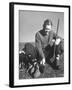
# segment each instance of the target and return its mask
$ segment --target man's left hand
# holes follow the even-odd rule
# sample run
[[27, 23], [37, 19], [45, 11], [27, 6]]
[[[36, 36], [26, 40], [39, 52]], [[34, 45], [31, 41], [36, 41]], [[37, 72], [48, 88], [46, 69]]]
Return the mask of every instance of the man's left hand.
[[59, 44], [61, 40], [60, 38], [56, 39], [55, 44], [55, 45], [59, 45]]

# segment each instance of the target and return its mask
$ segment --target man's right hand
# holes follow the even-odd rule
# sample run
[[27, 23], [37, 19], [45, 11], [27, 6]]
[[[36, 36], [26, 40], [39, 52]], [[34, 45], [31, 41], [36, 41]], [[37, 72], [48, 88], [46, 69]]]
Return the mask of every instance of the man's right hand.
[[41, 64], [45, 66], [45, 59], [44, 57], [40, 63]]

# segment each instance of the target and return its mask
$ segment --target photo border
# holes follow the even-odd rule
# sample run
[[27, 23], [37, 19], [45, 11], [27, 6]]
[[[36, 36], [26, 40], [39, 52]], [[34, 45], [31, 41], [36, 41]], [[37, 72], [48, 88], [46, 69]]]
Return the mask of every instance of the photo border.
[[[70, 6], [68, 5], [59, 5], [45, 4], [39, 4], [35, 3], [37, 4], [33, 3], [24, 3], [14, 2], [10, 2], [9, 5], [9, 86], [12, 87], [26, 87], [37, 86], [41, 86], [54, 85], [59, 85], [66, 84], [70, 84], [70, 10]], [[50, 83], [46, 84], [41, 84], [27, 85], [20, 85], [14, 86], [14, 5], [25, 5], [38, 6], [42, 6], [49, 7], [47, 6], [52, 7], [59, 7], [68, 8], [69, 10], [68, 16], [69, 16], [68, 18], [69, 22], [69, 31], [68, 35], [69, 37], [68, 36], [69, 40], [69, 48], [68, 46], [69, 50], [69, 73], [68, 82], [58, 83], [54, 83], [50, 84], [52, 83], [48, 84]]]

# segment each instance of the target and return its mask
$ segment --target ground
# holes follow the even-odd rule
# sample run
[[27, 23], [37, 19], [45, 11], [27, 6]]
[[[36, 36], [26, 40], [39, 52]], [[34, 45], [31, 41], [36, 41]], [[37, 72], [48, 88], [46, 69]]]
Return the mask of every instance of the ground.
[[[60, 61], [60, 63], [59, 70], [56, 70], [52, 68], [49, 64], [46, 64], [45, 67], [44, 73], [39, 76], [38, 78], [45, 78], [58, 77], [63, 77], [64, 75], [64, 66], [63, 68], [64, 65], [63, 60], [63, 56]], [[27, 74], [25, 67], [23, 70], [19, 70], [19, 79], [31, 79], [32, 78], [29, 74], [28, 72]]]
[[[47, 64], [45, 65], [45, 69], [43, 74], [42, 74], [37, 78], [51, 78], [55, 77], [53, 78], [58, 77], [63, 77], [64, 75], [64, 55], [62, 54], [60, 59], [59, 66], [59, 70], [55, 70], [55, 69], [50, 66], [52, 65]], [[21, 70], [19, 68], [19, 79], [31, 79], [32, 77], [28, 74], [30, 73], [27, 73], [25, 68]], [[20, 49], [24, 47], [25, 46], [21, 44], [21, 45]]]

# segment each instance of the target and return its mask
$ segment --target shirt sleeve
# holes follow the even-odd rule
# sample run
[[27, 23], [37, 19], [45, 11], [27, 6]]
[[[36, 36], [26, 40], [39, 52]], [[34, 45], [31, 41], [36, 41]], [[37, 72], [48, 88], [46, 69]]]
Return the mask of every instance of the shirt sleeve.
[[35, 39], [35, 45], [41, 57], [41, 58], [45, 58], [44, 53], [42, 49], [41, 40], [40, 35], [37, 33], [36, 32]]
[[48, 42], [49, 46], [51, 44], [53, 39], [57, 40], [56, 39], [56, 34], [52, 31], [49, 32]]

